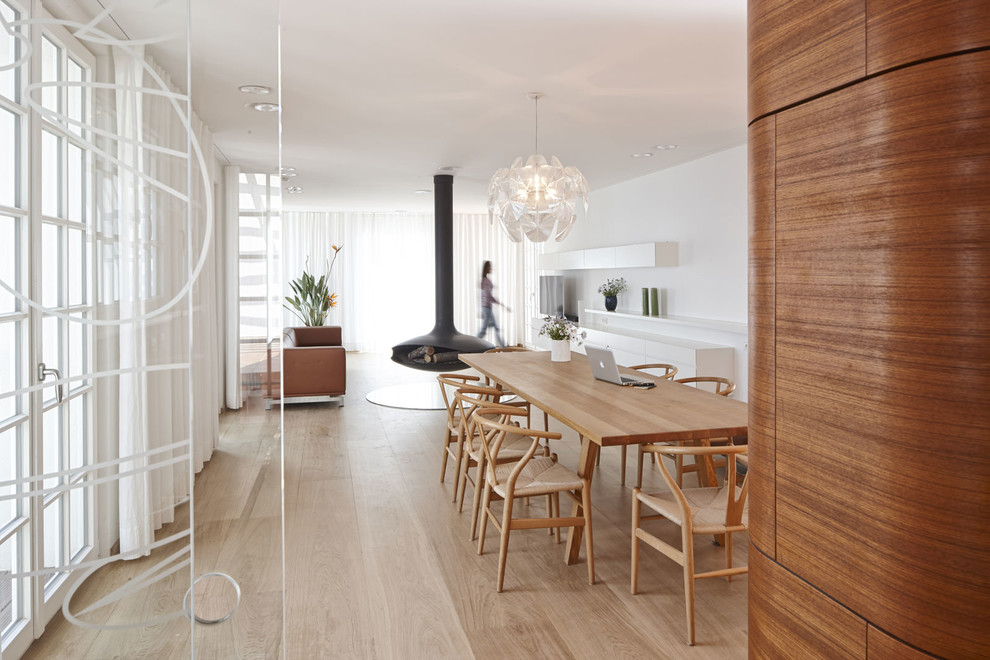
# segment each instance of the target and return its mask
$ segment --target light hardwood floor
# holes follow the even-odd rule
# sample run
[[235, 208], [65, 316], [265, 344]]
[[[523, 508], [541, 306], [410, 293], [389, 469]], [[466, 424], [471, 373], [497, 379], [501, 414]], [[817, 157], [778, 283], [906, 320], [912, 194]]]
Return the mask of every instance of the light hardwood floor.
[[[243, 593], [241, 607], [228, 623], [195, 627], [196, 656], [204, 658], [743, 658], [747, 651], [747, 579], [699, 581], [696, 586], [697, 647], [686, 647], [682, 574], [678, 565], [644, 546], [641, 553], [640, 595], [629, 594], [631, 489], [619, 486], [619, 449], [605, 449], [592, 489], [597, 584], [588, 586], [583, 549], [578, 565], [563, 564], [563, 548], [542, 530], [515, 532], [511, 538], [504, 594], [496, 594], [497, 534], [491, 527], [484, 556], [469, 539], [470, 506], [461, 514], [452, 503], [452, 465], [443, 485], [438, 480], [445, 417], [443, 411], [412, 411], [375, 406], [364, 399], [369, 391], [386, 385], [431, 379], [430, 374], [401, 368], [380, 355], [349, 354], [347, 404], [299, 404], [285, 407], [285, 607], [281, 601], [279, 408], [266, 412], [259, 401], [221, 418], [222, 444], [196, 482], [196, 573], [219, 570], [237, 577]], [[181, 620], [138, 631], [107, 633], [76, 628], [57, 616], [25, 658], [189, 657], [190, 625]], [[107, 609], [100, 620], [111, 622], [139, 613], [167, 611], [189, 580], [185, 575], [132, 602]], [[139, 561], [96, 574], [76, 597], [85, 604], [88, 593], [125, 581], [144, 570]], [[565, 436], [552, 444], [564, 465], [576, 466], [579, 450], [576, 433], [550, 423]], [[722, 566], [722, 549], [706, 543], [695, 545], [699, 571]], [[644, 488], [663, 489], [658, 471], [645, 468]], [[737, 538], [736, 563], [746, 562], [747, 537]], [[668, 524], [665, 538], [678, 545], [678, 528]], [[635, 451], [630, 451], [630, 474], [634, 474]]]

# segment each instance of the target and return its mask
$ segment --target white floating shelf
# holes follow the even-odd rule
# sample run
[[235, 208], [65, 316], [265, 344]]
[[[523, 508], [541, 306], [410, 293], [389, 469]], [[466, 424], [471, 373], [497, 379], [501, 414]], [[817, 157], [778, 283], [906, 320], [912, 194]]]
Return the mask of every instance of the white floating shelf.
[[540, 257], [540, 268], [546, 270], [602, 269], [613, 268], [662, 267], [678, 266], [678, 242], [654, 242], [648, 243], [561, 252], [543, 253]]

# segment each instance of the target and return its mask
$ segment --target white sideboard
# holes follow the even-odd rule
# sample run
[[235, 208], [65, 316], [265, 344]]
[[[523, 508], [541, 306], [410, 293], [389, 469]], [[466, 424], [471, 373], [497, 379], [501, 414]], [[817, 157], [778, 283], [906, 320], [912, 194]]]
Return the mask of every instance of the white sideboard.
[[[736, 381], [736, 350], [734, 346], [693, 339], [692, 335], [712, 333], [746, 337], [746, 324], [675, 317], [649, 317], [631, 314], [585, 309], [582, 315], [581, 329], [587, 332], [586, 342], [608, 347], [613, 351], [619, 364], [625, 366], [647, 363], [669, 363], [678, 367], [678, 377], [701, 375], [723, 376]], [[535, 343], [538, 347], [549, 348], [549, 339], [538, 335], [543, 319], [533, 319]], [[575, 346], [575, 352], [584, 353], [583, 348]]]

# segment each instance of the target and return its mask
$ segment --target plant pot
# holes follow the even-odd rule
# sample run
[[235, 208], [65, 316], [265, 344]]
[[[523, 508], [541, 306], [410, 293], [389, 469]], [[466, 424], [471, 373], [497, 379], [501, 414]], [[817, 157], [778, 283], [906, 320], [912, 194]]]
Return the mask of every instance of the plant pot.
[[617, 296], [605, 296], [605, 306], [606, 310], [612, 312], [616, 310], [617, 304]]
[[571, 347], [571, 342], [567, 339], [561, 340], [551, 340], [551, 362], [563, 362], [570, 361]]

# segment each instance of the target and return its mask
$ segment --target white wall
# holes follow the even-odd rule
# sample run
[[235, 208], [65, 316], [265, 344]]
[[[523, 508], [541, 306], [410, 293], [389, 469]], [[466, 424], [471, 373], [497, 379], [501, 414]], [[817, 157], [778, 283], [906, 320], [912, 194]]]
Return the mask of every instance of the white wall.
[[[586, 218], [580, 218], [572, 233], [562, 243], [546, 243], [545, 252], [564, 251], [656, 241], [677, 241], [680, 265], [672, 267], [563, 271], [575, 292], [566, 297], [582, 301], [585, 308], [605, 309], [603, 299], [596, 289], [610, 277], [625, 277], [630, 289], [619, 297], [618, 311], [641, 313], [641, 287], [657, 287], [667, 290], [667, 315], [743, 323], [747, 323], [747, 147], [743, 145], [676, 167], [594, 191], [590, 197], [590, 207]], [[736, 348], [737, 399], [747, 400], [747, 337], [695, 331], [688, 338], [732, 345]]]

